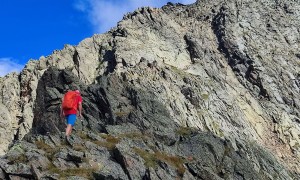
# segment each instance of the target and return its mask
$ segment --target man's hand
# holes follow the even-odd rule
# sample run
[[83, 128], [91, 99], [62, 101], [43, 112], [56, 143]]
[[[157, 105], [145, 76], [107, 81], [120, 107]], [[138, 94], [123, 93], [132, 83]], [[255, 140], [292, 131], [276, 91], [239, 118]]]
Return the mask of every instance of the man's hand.
[[82, 114], [80, 112], [78, 115], [79, 118], [82, 118]]

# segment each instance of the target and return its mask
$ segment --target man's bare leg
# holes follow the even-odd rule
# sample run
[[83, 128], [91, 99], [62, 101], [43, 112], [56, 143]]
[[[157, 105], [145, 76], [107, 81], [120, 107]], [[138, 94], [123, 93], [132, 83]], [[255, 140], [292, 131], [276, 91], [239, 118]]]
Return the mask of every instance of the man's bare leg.
[[68, 124], [66, 130], [66, 136], [69, 136], [71, 134], [72, 130], [72, 125], [70, 124]]

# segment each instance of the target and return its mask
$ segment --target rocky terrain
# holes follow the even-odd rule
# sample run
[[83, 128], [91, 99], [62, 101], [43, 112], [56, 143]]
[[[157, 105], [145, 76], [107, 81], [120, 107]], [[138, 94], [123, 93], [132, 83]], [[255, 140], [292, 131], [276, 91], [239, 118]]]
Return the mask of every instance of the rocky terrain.
[[[56, 50], [49, 56], [29, 61], [20, 74], [12, 73], [0, 79], [0, 116], [1, 140], [0, 179], [210, 179], [300, 179], [300, 18], [300, 1], [265, 0], [258, 2], [243, 0], [198, 0], [195, 4], [187, 5], [169, 3], [160, 9], [144, 7], [125, 15], [115, 28], [104, 34], [94, 36], [86, 39], [76, 46], [67, 45], [61, 50]], [[74, 131], [69, 141], [64, 140], [64, 122], [59, 116], [60, 100], [67, 89], [80, 88], [83, 98], [83, 118], [77, 121]]]

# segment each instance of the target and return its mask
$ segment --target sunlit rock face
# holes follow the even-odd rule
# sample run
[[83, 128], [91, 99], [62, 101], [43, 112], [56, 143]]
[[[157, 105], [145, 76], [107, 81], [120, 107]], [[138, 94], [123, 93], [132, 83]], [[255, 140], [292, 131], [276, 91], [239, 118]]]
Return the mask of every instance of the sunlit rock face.
[[[1, 154], [6, 154], [2, 164], [12, 164], [9, 159], [16, 150], [7, 148], [12, 141], [21, 140], [18, 145], [29, 162], [32, 149], [28, 148], [41, 141], [51, 147], [61, 146], [61, 153], [80, 144], [84, 149], [70, 155], [53, 155], [60, 160], [46, 159], [53, 163], [56, 168], [68, 168], [93, 166], [96, 161], [93, 178], [148, 179], [173, 179], [177, 177], [185, 179], [276, 179], [294, 179], [300, 171], [300, 89], [300, 29], [300, 2], [270, 1], [266, 0], [260, 2], [231, 0], [227, 1], [213, 0], [211, 1], [199, 1], [190, 5], [174, 4], [170, 3], [160, 8], [143, 7], [125, 15], [115, 28], [104, 34], [94, 36], [84, 40], [76, 46], [67, 45], [61, 50], [56, 50], [49, 56], [30, 61], [20, 74], [10, 74], [0, 79], [0, 102]], [[62, 145], [60, 137], [64, 129], [64, 123], [59, 117], [60, 100], [66, 90], [78, 87], [82, 91], [84, 111], [83, 120], [77, 122], [71, 147]], [[102, 173], [106, 163], [118, 173]], [[15, 174], [7, 166], [1, 165], [4, 175]], [[28, 177], [39, 173], [28, 170]], [[67, 159], [76, 155], [78, 161]], [[54, 172], [48, 171], [43, 176], [49, 176]], [[109, 141], [115, 138], [112, 145], [108, 147]], [[82, 160], [86, 158], [88, 162], [79, 162], [78, 158]], [[150, 159], [155, 155], [161, 159]], [[40, 168], [47, 166], [39, 164]], [[40, 153], [41, 158], [46, 158]]]

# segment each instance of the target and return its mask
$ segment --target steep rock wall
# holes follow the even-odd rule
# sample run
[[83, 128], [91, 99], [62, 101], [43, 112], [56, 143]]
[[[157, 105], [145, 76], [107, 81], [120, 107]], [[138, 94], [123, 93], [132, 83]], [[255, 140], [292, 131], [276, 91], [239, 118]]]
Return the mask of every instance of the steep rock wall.
[[[66, 45], [64, 49], [55, 51], [49, 57], [41, 57], [39, 61], [30, 61], [20, 75], [12, 74], [1, 79], [0, 86], [2, 109], [3, 127], [8, 126], [2, 135], [7, 139], [2, 143], [4, 152], [11, 137], [21, 138], [31, 129], [35, 117], [34, 106], [36, 104], [38, 83], [44, 72], [50, 67], [54, 66], [59, 69], [69, 69], [85, 85], [97, 84], [103, 82], [102, 78], [110, 75], [115, 77], [107, 81], [125, 81], [137, 92], [146, 92], [163, 105], [172, 121], [181, 126], [194, 127], [201, 131], [209, 131], [224, 139], [229, 139], [237, 150], [237, 143], [245, 140], [257, 143], [265, 147], [287, 163], [292, 169], [299, 172], [300, 135], [299, 116], [300, 97], [299, 92], [299, 70], [300, 21], [299, 2], [295, 1], [288, 2], [282, 1], [262, 1], [258, 2], [233, 0], [227, 1], [212, 0], [214, 1], [197, 1], [194, 5], [169, 4], [160, 9], [144, 7], [126, 15], [115, 28], [103, 35], [96, 35], [83, 41], [77, 46]], [[113, 106], [111, 114], [113, 124], [125, 121], [132, 110], [128, 94], [114, 102], [114, 98], [108, 98]]]

